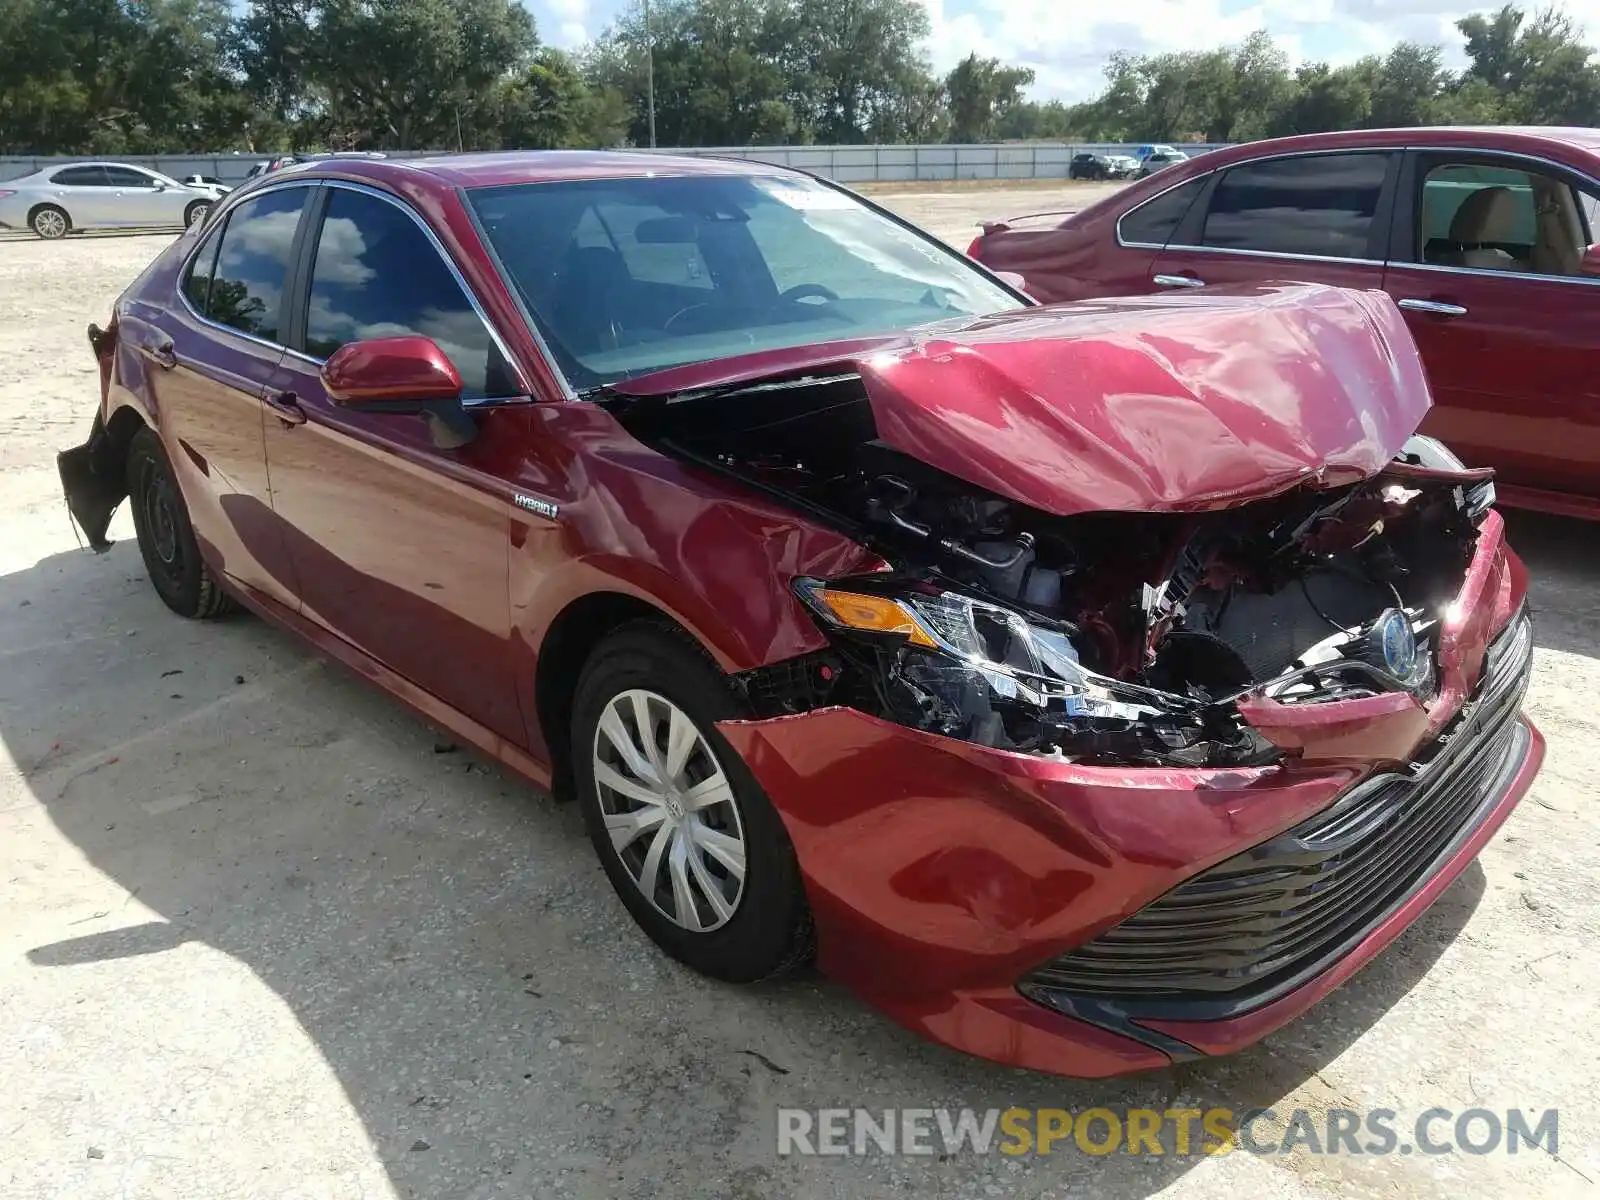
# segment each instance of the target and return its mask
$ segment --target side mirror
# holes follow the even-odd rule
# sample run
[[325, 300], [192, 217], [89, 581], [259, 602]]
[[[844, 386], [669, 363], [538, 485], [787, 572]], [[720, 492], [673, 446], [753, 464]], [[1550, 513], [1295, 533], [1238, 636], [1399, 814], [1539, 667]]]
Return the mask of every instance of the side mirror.
[[461, 403], [462, 381], [455, 367], [433, 339], [416, 335], [361, 340], [341, 347], [324, 364], [320, 373], [325, 392], [336, 405], [356, 411], [393, 415], [417, 414], [426, 417], [435, 445], [445, 449], [463, 446], [475, 438], [478, 427]]
[[1580, 263], [1578, 273], [1583, 276], [1600, 277], [1600, 243], [1586, 247]]

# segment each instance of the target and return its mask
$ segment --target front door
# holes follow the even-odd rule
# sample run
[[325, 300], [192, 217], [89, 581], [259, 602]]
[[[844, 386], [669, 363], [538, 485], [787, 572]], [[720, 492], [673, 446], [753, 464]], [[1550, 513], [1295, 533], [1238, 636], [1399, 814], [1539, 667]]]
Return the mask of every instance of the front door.
[[182, 224], [183, 193], [170, 189], [148, 173], [129, 167], [108, 164], [105, 169], [112, 185], [116, 212], [116, 223], [131, 226], [158, 226]]
[[1387, 275], [1387, 289], [1404, 311], [1425, 363], [1436, 404], [1422, 428], [1447, 443], [1470, 465], [1492, 465], [1509, 499], [1517, 489], [1600, 497], [1600, 351], [1593, 334], [1600, 325], [1600, 281], [1578, 273], [1584, 250], [1600, 234], [1589, 226], [1600, 197], [1592, 184], [1550, 165], [1501, 156], [1432, 153], [1416, 155], [1396, 221], [1395, 256]]
[[508, 558], [512, 521], [510, 477], [529, 406], [516, 402], [484, 407], [477, 440], [457, 449], [439, 450], [421, 417], [359, 413], [332, 404], [321, 384], [320, 362], [349, 341], [411, 333], [430, 336], [445, 350], [463, 377], [467, 402], [513, 397], [504, 357], [438, 250], [400, 202], [364, 189], [329, 186], [311, 261], [297, 348], [279, 366], [268, 397], [276, 407], [265, 422], [273, 504], [290, 544], [303, 616], [332, 631], [399, 675], [516, 744], [526, 743], [526, 730], [516, 696], [508, 587]]
[[1149, 283], [1156, 288], [1183, 289], [1211, 285], [1290, 281], [1362, 288], [1382, 287], [1388, 225], [1387, 210], [1402, 155], [1385, 150], [1281, 157], [1242, 163], [1223, 171], [1211, 189], [1188, 211], [1163, 251], [1154, 258]]
[[160, 430], [209, 563], [232, 578], [278, 602], [294, 605], [294, 593], [284, 543], [270, 507], [261, 397], [283, 357], [281, 310], [297, 228], [311, 189], [296, 187], [264, 193], [239, 204], [203, 241], [177, 282], [178, 292], [165, 307], [129, 304], [121, 339], [137, 357], [154, 397]]

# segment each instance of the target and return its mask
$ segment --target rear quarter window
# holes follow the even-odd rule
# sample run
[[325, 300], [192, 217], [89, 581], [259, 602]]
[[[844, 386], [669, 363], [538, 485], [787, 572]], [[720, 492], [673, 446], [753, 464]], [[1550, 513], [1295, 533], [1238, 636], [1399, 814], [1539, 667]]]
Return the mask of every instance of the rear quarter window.
[[1200, 193], [1206, 181], [1206, 176], [1187, 182], [1158, 195], [1125, 214], [1118, 223], [1119, 236], [1123, 243], [1164, 247], [1170, 239]]

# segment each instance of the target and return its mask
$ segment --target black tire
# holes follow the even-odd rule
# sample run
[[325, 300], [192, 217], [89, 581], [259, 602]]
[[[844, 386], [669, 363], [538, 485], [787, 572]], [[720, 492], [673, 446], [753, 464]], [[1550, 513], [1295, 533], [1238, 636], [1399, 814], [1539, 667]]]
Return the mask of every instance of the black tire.
[[[690, 637], [665, 622], [641, 621], [626, 625], [602, 641], [584, 667], [574, 699], [571, 752], [578, 797], [593, 846], [617, 894], [641, 928], [665, 953], [703, 974], [733, 983], [748, 983], [784, 974], [810, 961], [815, 950], [814, 931], [794, 852], [781, 819], [742, 760], [715, 728], [715, 722], [747, 715], [725, 676]], [[598, 724], [611, 700], [632, 689], [656, 693], [688, 716], [711, 750], [731, 787], [745, 844], [744, 890], [726, 923], [708, 932], [692, 932], [667, 917], [646, 897], [612, 845], [595, 779], [594, 748]]]
[[65, 237], [73, 226], [66, 211], [55, 205], [45, 204], [37, 207], [29, 214], [29, 223], [35, 234], [42, 239], [55, 240]]
[[205, 219], [211, 209], [211, 202], [204, 200], [198, 200], [189, 204], [185, 210], [184, 219], [186, 227], [192, 227]]
[[139, 546], [150, 580], [164, 604], [183, 617], [201, 619], [217, 617], [235, 609], [235, 602], [221, 587], [202, 557], [182, 494], [159, 436], [147, 427], [134, 434], [127, 459], [127, 485]]

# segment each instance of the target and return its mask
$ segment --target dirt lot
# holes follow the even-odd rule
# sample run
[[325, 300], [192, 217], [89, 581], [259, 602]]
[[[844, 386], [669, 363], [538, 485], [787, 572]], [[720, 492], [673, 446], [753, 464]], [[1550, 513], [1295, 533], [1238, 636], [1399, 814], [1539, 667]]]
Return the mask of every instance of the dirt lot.
[[[920, 1043], [816, 976], [747, 991], [709, 984], [660, 957], [616, 904], [570, 806], [557, 806], [466, 753], [436, 753], [435, 734], [379, 695], [253, 618], [186, 624], [157, 602], [129, 539], [101, 558], [78, 550], [55, 487], [52, 453], [87, 432], [96, 382], [83, 332], [168, 239], [120, 237], [0, 244], [0, 936], [0, 1195], [10, 1198], [225, 1197], [830, 1196], [1504, 1197], [1588, 1193], [1600, 1176], [1595, 987], [1600, 875], [1600, 528], [1513, 515], [1513, 535], [1532, 566], [1539, 646], [1530, 709], [1550, 740], [1549, 762], [1533, 793], [1455, 887], [1380, 960], [1299, 1022], [1243, 1055], [1107, 1084], [1066, 1081], [991, 1066]], [[1086, 1157], [1068, 1144], [1048, 1157], [780, 1159], [773, 1154], [776, 1106], [1151, 1107], [1396, 1110], [1402, 1134], [1425, 1109], [1559, 1110], [1559, 1153], [1363, 1156]], [[1082, 201], [1092, 189], [887, 196], [887, 202], [963, 246], [976, 216]]]

